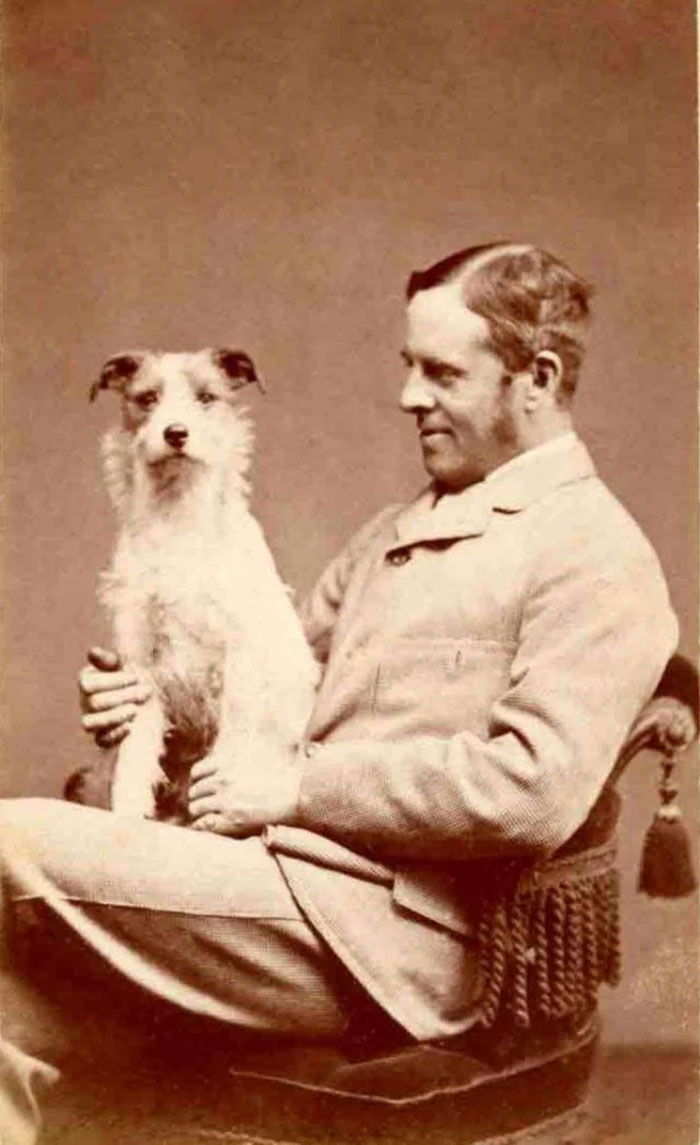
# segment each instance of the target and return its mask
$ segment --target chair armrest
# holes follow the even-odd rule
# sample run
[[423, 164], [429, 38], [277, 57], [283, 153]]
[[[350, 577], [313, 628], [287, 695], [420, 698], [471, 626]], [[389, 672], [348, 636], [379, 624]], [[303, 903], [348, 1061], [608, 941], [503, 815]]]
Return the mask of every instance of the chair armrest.
[[698, 734], [698, 675], [692, 663], [677, 654], [670, 660], [653, 696], [642, 710], [632, 726], [613, 768], [597, 800], [585, 821], [556, 854], [560, 856], [576, 853], [600, 845], [610, 839], [617, 825], [621, 804], [618, 782], [630, 762], [645, 748], [655, 752], [660, 759], [662, 767], [661, 783], [671, 793], [670, 774], [678, 756], [691, 744]]
[[649, 749], [657, 752], [667, 759], [674, 759], [690, 746], [698, 734], [699, 719], [698, 714], [699, 688], [697, 671], [689, 661], [680, 655], [673, 655], [652, 698], [644, 707], [633, 725], [619, 754], [607, 785], [615, 785], [632, 759], [642, 750]]

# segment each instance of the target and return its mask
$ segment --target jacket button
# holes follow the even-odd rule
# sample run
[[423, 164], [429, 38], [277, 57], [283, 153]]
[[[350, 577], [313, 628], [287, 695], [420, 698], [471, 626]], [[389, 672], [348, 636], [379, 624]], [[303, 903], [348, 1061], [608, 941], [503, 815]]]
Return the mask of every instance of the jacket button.
[[409, 549], [400, 549], [390, 552], [387, 556], [387, 561], [390, 565], [398, 567], [407, 563], [411, 558], [411, 553]]

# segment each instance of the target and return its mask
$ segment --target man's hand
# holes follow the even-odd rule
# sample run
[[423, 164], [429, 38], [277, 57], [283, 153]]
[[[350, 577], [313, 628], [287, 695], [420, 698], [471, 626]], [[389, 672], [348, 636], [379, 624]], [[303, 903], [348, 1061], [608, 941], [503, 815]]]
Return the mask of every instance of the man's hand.
[[124, 669], [117, 654], [95, 646], [88, 651], [88, 663], [81, 669], [78, 678], [82, 716], [81, 722], [85, 731], [93, 736], [97, 745], [104, 748], [115, 746], [129, 734], [130, 726], [140, 706], [150, 697], [152, 689], [145, 679], [134, 669]]
[[191, 770], [189, 805], [193, 828], [239, 838], [261, 833], [264, 827], [273, 824], [294, 824], [297, 815], [301, 772], [292, 757], [278, 764], [261, 759], [259, 766], [249, 761], [237, 767], [234, 761], [218, 759], [213, 753], [196, 763]]

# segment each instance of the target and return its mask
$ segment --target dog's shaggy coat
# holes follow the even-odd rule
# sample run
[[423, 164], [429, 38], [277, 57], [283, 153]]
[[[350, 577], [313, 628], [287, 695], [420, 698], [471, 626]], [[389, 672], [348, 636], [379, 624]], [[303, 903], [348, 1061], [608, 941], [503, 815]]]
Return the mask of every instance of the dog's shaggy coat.
[[[192, 762], [209, 754], [222, 767], [260, 766], [286, 760], [303, 736], [319, 674], [288, 592], [279, 577], [259, 524], [249, 512], [248, 472], [252, 448], [252, 426], [234, 391], [258, 379], [252, 361], [240, 351], [204, 351], [196, 353], [128, 354], [109, 359], [91, 393], [110, 388], [122, 394], [122, 426], [107, 432], [102, 445], [106, 483], [120, 523], [120, 533], [111, 567], [102, 577], [100, 596], [113, 615], [115, 645], [123, 663], [139, 669], [153, 683], [153, 696], [141, 707], [119, 751], [111, 780], [111, 806], [118, 813], [186, 819], [186, 775]], [[170, 793], [163, 781], [165, 772], [171, 779]]]

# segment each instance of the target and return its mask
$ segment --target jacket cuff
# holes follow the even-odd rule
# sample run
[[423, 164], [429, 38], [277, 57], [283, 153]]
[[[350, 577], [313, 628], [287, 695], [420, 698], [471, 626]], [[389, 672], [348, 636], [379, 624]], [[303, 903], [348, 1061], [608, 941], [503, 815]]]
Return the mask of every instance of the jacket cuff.
[[302, 772], [300, 781], [297, 814], [297, 825], [314, 830], [331, 830], [338, 817], [338, 812], [346, 803], [343, 791], [343, 770], [342, 763], [348, 752], [343, 750], [344, 745], [326, 745], [313, 741], [302, 743], [299, 754]]

